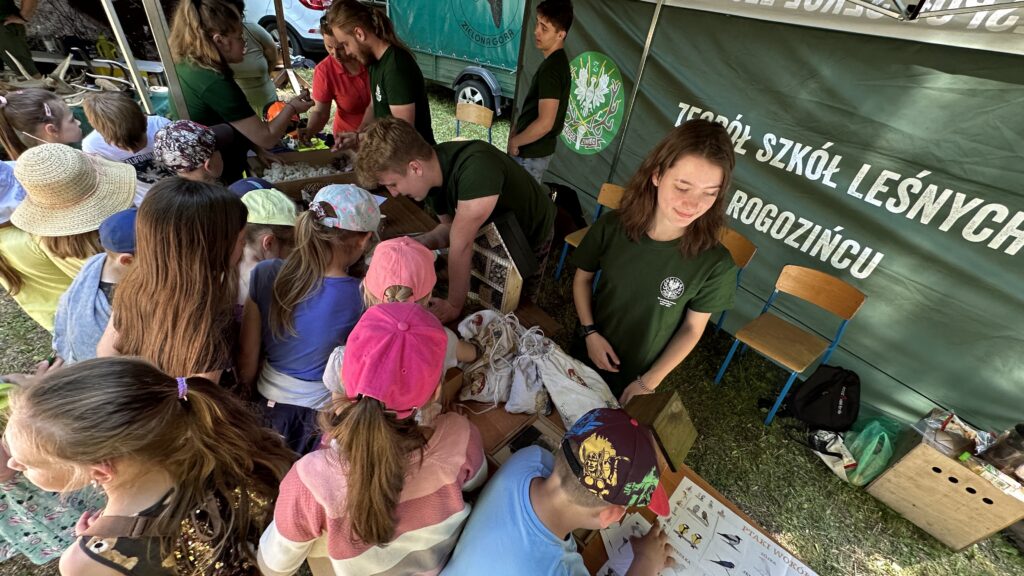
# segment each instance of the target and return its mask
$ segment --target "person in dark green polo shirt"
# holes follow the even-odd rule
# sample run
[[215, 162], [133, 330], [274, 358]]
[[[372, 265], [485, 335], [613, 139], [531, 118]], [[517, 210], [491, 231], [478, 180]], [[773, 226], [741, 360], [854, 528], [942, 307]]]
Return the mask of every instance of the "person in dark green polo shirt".
[[[255, 113], [244, 93], [234, 81], [229, 64], [241, 62], [244, 57], [245, 45], [241, 16], [234, 2], [226, 0], [181, 0], [176, 8], [169, 40], [175, 62], [175, 68], [187, 106], [189, 119], [204, 125], [230, 124], [234, 130], [234, 140], [229, 150], [222, 150], [224, 163], [223, 180], [228, 183], [240, 179], [246, 166], [248, 150], [258, 147], [266, 149], [276, 146], [287, 131], [292, 113], [282, 113], [268, 123]], [[306, 112], [314, 103], [306, 92], [289, 101], [286, 106], [292, 108], [294, 115]]]
[[[571, 353], [593, 365], [624, 406], [632, 396], [652, 393], [669, 373], [682, 363], [698, 342], [712, 314], [732, 307], [738, 271], [727, 249], [717, 240], [725, 224], [726, 199], [735, 159], [731, 141], [722, 125], [704, 120], [691, 120], [674, 129], [651, 151], [629, 183], [620, 208], [606, 213], [591, 227], [571, 259], [578, 268], [573, 282], [574, 303], [582, 326]], [[596, 271], [601, 271], [596, 293], [591, 290]]]
[[569, 62], [564, 49], [564, 41], [573, 21], [573, 9], [570, 0], [545, 0], [538, 4], [534, 38], [535, 46], [546, 56], [534, 75], [512, 134], [508, 142], [508, 153], [528, 171], [536, 180], [540, 181], [554, 153], [558, 137], [562, 130], [570, 93], [571, 80]]
[[[381, 10], [351, 1], [333, 2], [327, 17], [335, 39], [344, 49], [347, 54], [354, 57], [369, 69], [371, 105], [367, 108], [359, 133], [363, 133], [373, 121], [392, 116], [400, 118], [415, 126], [416, 130], [425, 141], [432, 145], [436, 143], [433, 132], [424, 78], [412, 54], [396, 35], [391, 21]], [[346, 139], [353, 145], [358, 145], [352, 139], [355, 135], [349, 134]]]
[[431, 146], [407, 122], [394, 118], [379, 120], [368, 132], [356, 162], [357, 177], [366, 188], [384, 186], [393, 196], [404, 195], [419, 201], [428, 200], [439, 215], [440, 224], [429, 232], [415, 238], [430, 249], [449, 247], [448, 263], [449, 289], [447, 300], [433, 299], [429, 308], [443, 322], [455, 320], [461, 312], [469, 289], [472, 246], [478, 230], [494, 217], [509, 212], [513, 214], [535, 254], [542, 270], [552, 239], [555, 210], [545, 188], [505, 153], [483, 141], [454, 141]]
[[[29, 21], [33, 18], [38, 4], [38, 0], [22, 0], [20, 10], [14, 0], [0, 0], [0, 46], [0, 56], [4, 65], [13, 72], [18, 74], [19, 70], [8, 54], [13, 55], [31, 77], [36, 78], [41, 77], [34, 63], [30, 49], [27, 42], [27, 34], [26, 27]], [[0, 70], [4, 70], [1, 65]]]

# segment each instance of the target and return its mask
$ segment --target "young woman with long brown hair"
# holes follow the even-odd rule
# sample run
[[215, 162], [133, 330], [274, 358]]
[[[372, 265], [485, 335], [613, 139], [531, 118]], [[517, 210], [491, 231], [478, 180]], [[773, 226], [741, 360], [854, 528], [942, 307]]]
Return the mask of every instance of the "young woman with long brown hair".
[[270, 519], [270, 508], [292, 456], [274, 433], [260, 426], [255, 416], [225, 390], [203, 378], [173, 378], [140, 359], [102, 357], [50, 372], [11, 395], [11, 417], [4, 435], [10, 455], [9, 465], [43, 490], [69, 492], [93, 484], [101, 486], [109, 499], [103, 511], [79, 520], [77, 540], [61, 557], [60, 570], [66, 576], [101, 574], [150, 575], [258, 575], [253, 546]]
[[[573, 282], [574, 301], [582, 329], [573, 353], [591, 362], [624, 403], [634, 395], [651, 393], [671, 371], [687, 357], [700, 338], [711, 314], [732, 307], [737, 270], [729, 253], [718, 241], [725, 219], [725, 203], [735, 162], [732, 143], [722, 125], [695, 119], [675, 128], [650, 152], [628, 184], [620, 209], [604, 214], [589, 231], [572, 258], [577, 270]], [[597, 270], [602, 272], [596, 293], [591, 292], [593, 279]]]
[[236, 266], [241, 257], [247, 211], [239, 197], [222, 186], [170, 177], [155, 184], [138, 210], [136, 221], [136, 254], [134, 263], [115, 291], [111, 321], [97, 349], [97, 356], [123, 355], [144, 357], [165, 372], [179, 376], [201, 375], [217, 383], [223, 370], [231, 366], [236, 329], [233, 312], [237, 289]]
[[[309, 210], [299, 215], [296, 222], [294, 247], [286, 260], [272, 259], [258, 263], [250, 275], [249, 294], [244, 307], [238, 365], [242, 390], [249, 390], [254, 383], [269, 424], [283, 435], [292, 449], [303, 455], [316, 446], [316, 412], [330, 402], [330, 394], [322, 382], [323, 373], [333, 349], [345, 341], [362, 312], [358, 278], [349, 275], [348, 268], [361, 259], [380, 220], [380, 213], [376, 202], [368, 192], [353, 185], [331, 185], [323, 188], [314, 197]], [[261, 356], [266, 359], [262, 367], [258, 364]]]
[[241, 15], [235, 2], [227, 0], [180, 0], [175, 10], [169, 39], [177, 72], [191, 120], [207, 126], [225, 123], [235, 128], [236, 143], [230, 148], [235, 154], [225, 154], [225, 166], [222, 178], [225, 182], [232, 182], [240, 178], [246, 166], [246, 151], [252, 147], [273, 148], [286, 132], [292, 115], [306, 112], [314, 104], [307, 94], [301, 94], [286, 103], [293, 112], [280, 114], [268, 123], [255, 113], [242, 90], [234, 80], [230, 64], [243, 62], [246, 44]]
[[421, 410], [439, 398], [447, 336], [440, 322], [416, 302], [379, 304], [367, 310], [349, 337], [343, 373], [348, 401], [321, 417], [331, 447], [312, 452], [297, 462], [282, 483], [273, 523], [261, 538], [258, 559], [264, 576], [291, 575], [307, 559], [316, 574], [435, 574], [444, 566], [471, 508], [461, 494], [480, 485], [487, 476], [480, 432], [463, 416], [452, 413], [420, 418]]

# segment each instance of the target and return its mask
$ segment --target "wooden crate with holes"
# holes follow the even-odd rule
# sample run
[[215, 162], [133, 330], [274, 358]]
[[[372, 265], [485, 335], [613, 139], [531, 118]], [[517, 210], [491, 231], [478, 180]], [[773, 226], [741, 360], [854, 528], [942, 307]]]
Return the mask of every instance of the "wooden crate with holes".
[[1024, 518], [1024, 501], [998, 488], [989, 481], [926, 443], [913, 433], [918, 439], [910, 450], [872, 483], [866, 490], [873, 496], [953, 550], [959, 551], [981, 541]]

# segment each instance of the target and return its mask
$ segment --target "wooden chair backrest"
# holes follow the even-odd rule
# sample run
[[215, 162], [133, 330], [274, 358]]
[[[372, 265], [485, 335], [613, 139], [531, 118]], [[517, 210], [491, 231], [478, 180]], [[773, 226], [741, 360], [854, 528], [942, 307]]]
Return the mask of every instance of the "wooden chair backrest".
[[456, 112], [456, 119], [458, 120], [477, 124], [486, 128], [491, 128], [493, 121], [494, 111], [489, 108], [468, 102], [458, 102]]
[[724, 227], [720, 237], [720, 241], [729, 251], [737, 267], [744, 269], [752, 259], [758, 248], [744, 236], [738, 232], [728, 227]]
[[776, 287], [779, 291], [787, 293], [812, 303], [848, 321], [856, 314], [866, 298], [864, 293], [844, 281], [826, 273], [813, 269], [795, 265], [785, 265], [776, 283]]
[[618, 209], [622, 201], [624, 195], [625, 189], [621, 186], [609, 183], [605, 183], [601, 186], [597, 200], [600, 205], [613, 209]]

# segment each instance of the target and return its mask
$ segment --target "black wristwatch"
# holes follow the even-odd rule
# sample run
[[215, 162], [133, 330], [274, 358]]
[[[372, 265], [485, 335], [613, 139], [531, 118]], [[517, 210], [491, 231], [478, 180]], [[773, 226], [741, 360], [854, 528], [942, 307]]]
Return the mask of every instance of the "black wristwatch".
[[584, 339], [591, 334], [598, 332], [596, 325], [594, 324], [585, 325], [581, 324], [580, 327], [580, 334]]

